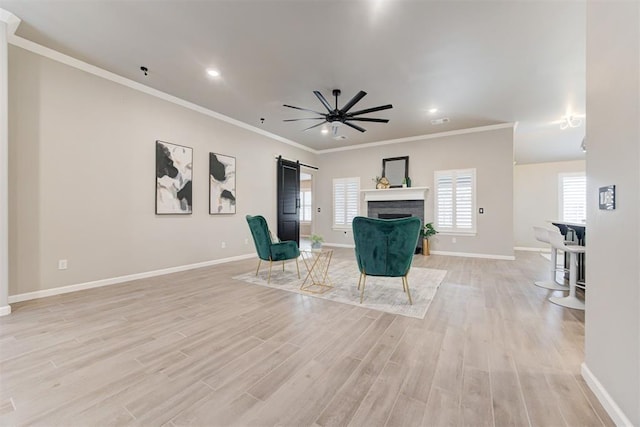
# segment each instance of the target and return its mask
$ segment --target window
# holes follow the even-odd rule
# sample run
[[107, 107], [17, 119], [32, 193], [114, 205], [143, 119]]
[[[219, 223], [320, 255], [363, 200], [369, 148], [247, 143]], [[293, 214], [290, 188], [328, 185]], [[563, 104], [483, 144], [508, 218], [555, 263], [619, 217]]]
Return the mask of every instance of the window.
[[360, 180], [358, 176], [353, 178], [339, 178], [333, 179], [333, 228], [344, 229], [350, 229], [353, 218], [359, 215], [360, 185]]
[[299, 214], [300, 218], [299, 218], [301, 222], [312, 222], [312, 195], [311, 190], [301, 190], [300, 193], [300, 209]]
[[584, 173], [564, 173], [559, 175], [559, 216], [562, 221], [578, 223], [584, 222], [586, 218], [586, 177]]
[[439, 232], [450, 233], [465, 233], [467, 234], [476, 232], [475, 201], [475, 169], [467, 169], [463, 170], [435, 171], [435, 205], [436, 228]]

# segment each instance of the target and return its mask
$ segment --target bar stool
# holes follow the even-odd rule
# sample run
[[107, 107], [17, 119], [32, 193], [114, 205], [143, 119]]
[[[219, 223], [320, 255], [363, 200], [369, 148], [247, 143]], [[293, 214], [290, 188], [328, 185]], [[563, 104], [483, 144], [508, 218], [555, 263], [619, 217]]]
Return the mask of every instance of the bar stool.
[[564, 240], [563, 236], [559, 233], [549, 232], [548, 234], [551, 245], [555, 248], [570, 253], [569, 290], [569, 295], [565, 297], [550, 297], [549, 300], [553, 303], [564, 307], [581, 310], [585, 310], [585, 303], [576, 297], [577, 277], [577, 262], [578, 254], [584, 254], [586, 250], [585, 246], [573, 245], [567, 245]]
[[550, 276], [550, 280], [540, 281], [533, 282], [535, 285], [545, 289], [563, 291], [569, 291], [569, 287], [556, 281], [556, 272], [559, 271], [566, 272], [565, 268], [557, 266], [557, 259], [558, 251], [551, 243], [548, 235], [552, 233], [559, 234], [554, 231], [542, 227], [534, 226], [533, 228], [535, 237], [538, 241], [549, 244], [551, 247]]

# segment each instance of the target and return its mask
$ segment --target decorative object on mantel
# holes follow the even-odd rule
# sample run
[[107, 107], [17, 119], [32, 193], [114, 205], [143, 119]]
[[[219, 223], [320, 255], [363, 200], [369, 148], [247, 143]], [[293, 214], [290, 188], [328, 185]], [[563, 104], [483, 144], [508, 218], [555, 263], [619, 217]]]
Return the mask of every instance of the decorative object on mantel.
[[324, 240], [322, 236], [317, 234], [311, 234], [310, 238], [311, 244], [311, 248], [314, 249], [320, 249], [322, 246], [322, 242], [324, 242]]
[[421, 231], [422, 239], [423, 237], [422, 253], [425, 257], [430, 255], [429, 240], [430, 237], [438, 233], [435, 229], [432, 222], [429, 222], [424, 225]]
[[378, 177], [376, 176], [373, 180], [376, 184], [376, 189], [386, 189], [390, 187], [390, 184], [387, 178], [383, 176], [384, 177]]
[[408, 178], [409, 156], [401, 156], [403, 157], [386, 158], [382, 160], [383, 169], [382, 173], [383, 177], [387, 178], [391, 188], [403, 187], [403, 183], [407, 183], [406, 181]]

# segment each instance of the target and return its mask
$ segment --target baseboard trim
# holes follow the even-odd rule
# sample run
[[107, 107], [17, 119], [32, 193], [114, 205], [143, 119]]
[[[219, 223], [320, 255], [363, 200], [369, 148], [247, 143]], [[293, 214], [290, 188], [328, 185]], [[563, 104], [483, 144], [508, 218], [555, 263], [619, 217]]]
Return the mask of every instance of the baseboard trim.
[[431, 250], [430, 253], [434, 255], [442, 255], [459, 257], [480, 258], [502, 260], [515, 260], [515, 256], [496, 255], [490, 254], [468, 253], [459, 252], [437, 251]]
[[5, 305], [7, 306], [0, 307], [0, 317], [3, 316], [9, 315], [11, 312], [11, 306], [9, 305]]
[[335, 247], [342, 248], [351, 248], [351, 249], [355, 248], [355, 245], [351, 244], [330, 243], [324, 243], [323, 246]]
[[548, 248], [524, 247], [514, 247], [514, 250], [519, 251], [541, 252], [543, 252], [550, 253], [550, 249]]
[[[158, 276], [205, 267], [236, 261], [248, 259], [256, 257], [255, 253], [236, 256], [197, 263], [144, 272], [111, 278], [47, 289], [10, 296], [8, 298], [8, 303], [14, 303], [57, 295], [121, 283], [129, 281]], [[2, 308], [0, 308], [0, 315], [2, 315]]]
[[626, 426], [633, 427], [633, 425], [606, 390], [604, 387], [590, 370], [584, 362], [581, 365], [581, 374], [587, 384], [591, 390], [596, 396], [616, 426]]

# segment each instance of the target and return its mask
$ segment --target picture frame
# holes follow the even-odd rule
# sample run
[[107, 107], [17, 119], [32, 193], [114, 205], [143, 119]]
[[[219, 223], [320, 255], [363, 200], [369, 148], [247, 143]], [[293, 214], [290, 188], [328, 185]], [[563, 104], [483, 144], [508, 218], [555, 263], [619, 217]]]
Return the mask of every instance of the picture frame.
[[193, 148], [162, 141], [156, 139], [156, 186], [155, 209], [156, 215], [187, 215], [192, 213]]
[[236, 213], [236, 157], [210, 152], [209, 155], [209, 215], [223, 215]]

